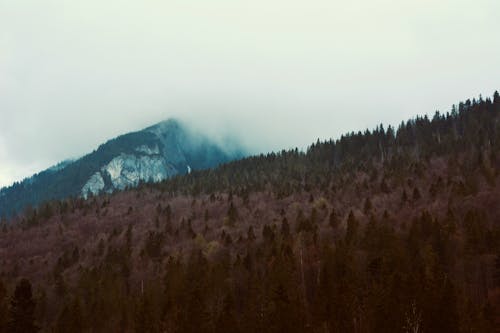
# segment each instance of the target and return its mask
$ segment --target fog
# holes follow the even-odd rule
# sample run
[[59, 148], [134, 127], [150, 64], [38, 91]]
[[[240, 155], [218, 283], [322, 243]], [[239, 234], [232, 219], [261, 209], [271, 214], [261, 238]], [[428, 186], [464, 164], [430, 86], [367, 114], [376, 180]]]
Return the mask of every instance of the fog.
[[394, 124], [418, 114], [432, 114], [435, 110], [448, 111], [453, 103], [469, 98], [492, 95], [500, 86], [500, 2], [496, 0], [363, 0], [346, 1], [326, 0], [210, 0], [134, 0], [130, 1], [0, 0], [0, 186], [7, 185], [65, 159], [83, 155], [114, 136], [142, 128], [171, 117], [176, 117], [218, 139], [236, 135], [253, 153], [296, 147], [303, 148], [318, 138], [327, 139], [349, 131], [371, 128], [380, 123]]

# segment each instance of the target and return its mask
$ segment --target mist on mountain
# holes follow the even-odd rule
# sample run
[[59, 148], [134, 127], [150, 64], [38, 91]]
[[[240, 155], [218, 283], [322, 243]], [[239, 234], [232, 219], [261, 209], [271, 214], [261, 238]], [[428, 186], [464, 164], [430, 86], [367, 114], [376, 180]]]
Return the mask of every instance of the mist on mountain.
[[86, 198], [90, 195], [96, 195], [100, 193], [108, 193], [136, 186], [141, 182], [157, 182], [178, 175], [186, 174], [194, 170], [206, 169], [245, 156], [249, 153], [235, 140], [227, 143], [219, 140], [217, 143], [202, 133], [175, 119], [169, 119], [139, 131], [121, 135], [101, 145], [91, 153], [78, 159], [64, 161], [11, 186], [0, 189], [0, 216], [11, 216], [27, 206], [36, 206], [42, 202], [74, 196], [82, 196]]

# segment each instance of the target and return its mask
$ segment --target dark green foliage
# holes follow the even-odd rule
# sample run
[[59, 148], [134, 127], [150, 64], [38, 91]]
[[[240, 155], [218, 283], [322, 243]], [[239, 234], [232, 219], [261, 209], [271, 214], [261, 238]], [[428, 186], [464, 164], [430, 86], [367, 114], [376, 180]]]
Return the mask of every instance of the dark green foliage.
[[336, 229], [338, 226], [340, 222], [339, 218], [338, 218], [334, 209], [332, 209], [332, 210], [329, 217], [329, 225], [334, 229]]
[[143, 294], [139, 299], [138, 303], [135, 308], [135, 331], [140, 332], [151, 333], [160, 332], [158, 320], [154, 317], [155, 311], [154, 306], [151, 301], [151, 297], [147, 294]]
[[401, 203], [404, 204], [408, 201], [408, 196], [406, 190], [407, 189], [403, 189], [403, 191], [401, 197]]
[[55, 275], [59, 274], [75, 264], [79, 261], [80, 256], [78, 247], [73, 247], [65, 250], [61, 257], [57, 260], [56, 266], [54, 268], [54, 273]]
[[421, 195], [419, 190], [416, 186], [413, 191], [413, 195], [412, 198], [414, 202], [418, 201], [421, 197]]
[[262, 235], [263, 239], [267, 242], [271, 242], [274, 241], [275, 235], [274, 231], [273, 230], [270, 226], [266, 224], [263, 228]]
[[381, 191], [386, 194], [390, 192], [389, 185], [388, 187], [387, 183], [385, 179], [383, 179], [381, 185]]
[[80, 302], [78, 299], [74, 299], [65, 304], [62, 311], [59, 316], [57, 323], [57, 332], [73, 332], [77, 333], [79, 332], [83, 332], [84, 325], [82, 311]]
[[249, 226], [247, 233], [247, 240], [250, 241], [254, 241], [256, 238], [254, 231], [253, 226]]
[[[168, 136], [175, 148], [165, 147], [157, 135], [147, 129], [122, 135], [108, 141], [89, 154], [76, 161], [63, 162], [64, 167], [59, 170], [45, 170], [24, 181], [15, 183], [11, 186], [2, 190], [4, 195], [0, 196], [0, 212], [8, 217], [19, 212], [29, 205], [37, 206], [44, 202], [55, 200], [59, 200], [73, 196], [79, 196], [83, 187], [90, 177], [113, 159], [121, 154], [139, 154], [135, 149], [140, 146], [154, 147], [158, 146], [161, 152], [165, 148], [167, 157], [182, 153], [185, 159], [175, 159], [169, 162], [182, 174], [186, 173], [186, 161], [189, 161], [189, 165], [195, 170], [207, 169], [243, 156], [242, 152], [235, 152], [230, 155], [221, 150], [218, 146], [205, 140], [198, 140], [191, 138], [185, 128], [175, 121], [170, 121], [170, 128], [163, 135]], [[52, 215], [50, 204], [43, 212], [42, 217], [47, 218]], [[104, 181], [106, 187], [112, 183], [109, 175], [104, 173]]]
[[0, 333], [5, 333], [7, 328], [8, 316], [7, 295], [7, 291], [5, 286], [1, 280], [0, 281]]
[[271, 307], [269, 317], [269, 321], [270, 325], [269, 330], [271, 332], [295, 332], [299, 331], [296, 325], [296, 316], [294, 316], [293, 309], [294, 304], [290, 299], [288, 293], [283, 284], [279, 284], [272, 292], [271, 297]]
[[494, 276], [494, 280], [495, 286], [500, 288], [500, 251], [496, 256], [495, 261]]
[[40, 329], [35, 324], [35, 319], [34, 315], [35, 311], [35, 302], [33, 298], [31, 283], [26, 279], [21, 279], [17, 285], [13, 296], [11, 300], [10, 308], [9, 312], [10, 316], [8, 326], [8, 332], [17, 333], [31, 333], [36, 332]]
[[281, 234], [283, 238], [287, 238], [290, 234], [290, 227], [288, 221], [285, 216], [285, 218], [283, 218], [281, 226]]
[[224, 297], [221, 314], [219, 316], [215, 325], [215, 332], [232, 332], [236, 333], [240, 332], [239, 326], [236, 320], [235, 309], [235, 305], [231, 295], [226, 295], [228, 296]]
[[466, 246], [467, 250], [475, 254], [479, 254], [484, 252], [488, 247], [488, 231], [489, 229], [486, 224], [486, 220], [484, 216], [479, 212], [475, 210], [471, 210], [466, 213], [463, 223], [466, 235]]
[[230, 202], [230, 204], [227, 215], [228, 223], [229, 225], [234, 226], [238, 219], [238, 212], [233, 203], [234, 202]]
[[351, 244], [355, 242], [357, 238], [358, 230], [359, 223], [355, 217], [352, 211], [350, 211], [350, 212], [347, 219], [347, 227], [346, 234], [345, 238], [346, 244]]
[[[280, 196], [287, 196], [295, 191], [308, 190], [312, 187], [322, 188], [329, 185], [331, 180], [347, 171], [352, 170], [369, 162], [383, 162], [385, 171], [389, 174], [402, 174], [406, 165], [413, 165], [414, 174], [418, 177], [423, 176], [425, 166], [423, 162], [432, 156], [452, 152], [456, 154], [471, 150], [482, 143], [490, 142], [493, 150], [498, 148], [500, 144], [499, 106], [487, 100], [481, 101], [461, 103], [454, 113], [437, 114], [431, 119], [425, 116], [416, 118], [401, 124], [395, 132], [392, 128], [386, 131], [381, 125], [374, 130], [343, 135], [340, 139], [316, 143], [310, 146], [304, 154], [296, 149], [251, 157], [223, 165], [214, 172], [210, 171], [194, 172], [186, 177], [177, 177], [156, 186], [167, 192], [178, 193], [191, 193], [192, 188], [201, 189], [206, 193], [229, 190], [231, 188], [244, 187], [246, 191], [259, 191], [269, 186]], [[384, 176], [380, 181], [380, 191], [390, 194], [391, 189]], [[465, 190], [470, 192], [475, 185], [472, 175], [468, 178]], [[309, 199], [315, 199], [311, 192]]]
[[[498, 224], [496, 172], [491, 186], [486, 176], [472, 176], [487, 165], [496, 171], [499, 162], [490, 153], [478, 154], [479, 150], [500, 149], [499, 108], [485, 102], [463, 104], [451, 115], [436, 114], [432, 119], [421, 117], [403, 124], [396, 130], [379, 126], [373, 131], [348, 134], [335, 141], [316, 142], [305, 153], [294, 150], [252, 157], [205, 172], [196, 172], [155, 185], [146, 185], [134, 192], [136, 201], [102, 205], [99, 197], [86, 202], [68, 201], [68, 207], [56, 204], [51, 206], [56, 221], [58, 210], [95, 212], [97, 203], [101, 210], [90, 243], [74, 245], [67, 239], [55, 259], [54, 271], [36, 281], [46, 285], [49, 310], [40, 312], [40, 321], [48, 331], [127, 332], [494, 332], [498, 306], [493, 296], [500, 286], [499, 228]], [[24, 222], [38, 226], [48, 214], [32, 208]], [[77, 222], [84, 231], [95, 215]], [[1, 272], [10, 280], [17, 272], [9, 267]], [[120, 212], [112, 218], [102, 213], [107, 208]], [[13, 227], [6, 235], [25, 234]], [[115, 219], [127, 227], [124, 231], [114, 225]], [[44, 226], [27, 230], [41, 233]], [[0, 285], [0, 328], [2, 292]], [[130, 216], [124, 215], [131, 204]], [[203, 237], [194, 233], [203, 230]], [[153, 227], [157, 217], [159, 227]]]
[[372, 209], [372, 204], [370, 198], [366, 198], [364, 206], [364, 210], [365, 214], [369, 213]]
[[[306, 218], [303, 213], [302, 210], [299, 210], [296, 220], [296, 231], [297, 233], [304, 232], [310, 232], [314, 230], [314, 226], [313, 222], [310, 218]], [[315, 217], [315, 213], [310, 215]]]
[[[144, 132], [137, 132], [121, 136], [109, 141], [101, 146], [91, 154], [85, 156], [77, 163], [71, 162], [64, 168], [58, 172], [54, 172], [50, 170], [43, 171], [35, 175], [36, 181], [17, 183], [5, 190], [7, 194], [0, 203], [0, 210], [9, 213], [18, 212], [28, 204], [37, 204], [41, 202], [56, 199], [61, 199], [75, 195], [79, 195], [82, 188], [92, 174], [102, 166], [108, 163], [122, 152], [126, 152], [133, 153], [136, 146], [140, 143], [147, 145], [155, 143], [155, 138], [152, 133]], [[24, 187], [29, 184], [30, 191], [26, 191]]]
[[153, 231], [150, 231], [146, 240], [143, 251], [148, 257], [152, 259], [156, 259], [160, 257], [161, 256], [161, 252], [164, 241], [164, 234]]

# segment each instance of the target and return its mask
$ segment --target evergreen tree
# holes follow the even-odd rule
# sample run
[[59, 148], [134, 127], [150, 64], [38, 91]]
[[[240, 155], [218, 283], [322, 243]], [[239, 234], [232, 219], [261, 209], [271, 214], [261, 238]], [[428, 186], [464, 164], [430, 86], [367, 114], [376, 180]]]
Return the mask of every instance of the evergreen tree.
[[145, 294], [140, 296], [140, 298], [136, 307], [135, 316], [136, 314], [135, 322], [135, 326], [136, 332], [152, 333], [159, 332], [157, 323], [154, 319], [154, 310], [151, 304], [149, 295]]
[[83, 321], [80, 302], [77, 298], [70, 302], [70, 303], [65, 305], [58, 319], [57, 326], [57, 330], [62, 333], [65, 332], [73, 332], [77, 333], [79, 332], [83, 332]]
[[401, 204], [405, 204], [406, 203], [408, 199], [408, 195], [407, 194], [406, 189], [403, 189], [402, 195], [401, 198]]
[[21, 279], [17, 285], [11, 301], [10, 310], [10, 320], [8, 326], [8, 331], [14, 333], [31, 333], [36, 332], [40, 329], [35, 324], [34, 312], [35, 310], [35, 302], [32, 293], [32, 287], [30, 281], [26, 279]]
[[236, 333], [240, 332], [238, 324], [235, 317], [234, 308], [234, 303], [232, 298], [229, 294], [223, 299], [222, 311], [217, 320], [215, 327], [215, 332], [232, 332]]
[[247, 240], [250, 241], [254, 241], [256, 238], [254, 231], [253, 226], [249, 226], [247, 233]]
[[281, 233], [283, 238], [288, 238], [286, 237], [290, 236], [290, 227], [288, 221], [286, 217], [284, 217], [282, 221], [281, 228]]
[[231, 200], [230, 205], [227, 214], [228, 223], [230, 226], [234, 226], [239, 217], [238, 214], [238, 212], [232, 201]]
[[495, 261], [494, 276], [494, 280], [495, 286], [500, 288], [500, 251], [496, 256]]
[[8, 313], [7, 300], [7, 291], [2, 281], [0, 279], [0, 333], [5, 333], [7, 328]]
[[421, 197], [420, 191], [419, 191], [417, 187], [415, 187], [413, 191], [413, 200], [414, 202], [418, 201]]
[[493, 102], [496, 104], [500, 104], [500, 95], [498, 91], [495, 91], [493, 98]]
[[296, 322], [297, 318], [294, 314], [293, 307], [294, 305], [284, 285], [280, 283], [273, 291], [273, 293], [271, 296], [272, 305], [271, 312], [269, 315], [269, 328], [271, 332], [297, 332], [301, 330], [297, 327]]
[[357, 235], [359, 222], [358, 222], [353, 213], [352, 210], [351, 210], [348, 216], [347, 223], [347, 227], [345, 239], [347, 244], [352, 244], [355, 242]]
[[329, 224], [331, 228], [335, 230], [338, 226], [340, 222], [336, 214], [336, 213], [335, 209], [332, 209], [332, 210], [329, 217]]
[[364, 206], [364, 210], [365, 214], [367, 214], [371, 211], [372, 207], [372, 204], [370, 198], [366, 198]]

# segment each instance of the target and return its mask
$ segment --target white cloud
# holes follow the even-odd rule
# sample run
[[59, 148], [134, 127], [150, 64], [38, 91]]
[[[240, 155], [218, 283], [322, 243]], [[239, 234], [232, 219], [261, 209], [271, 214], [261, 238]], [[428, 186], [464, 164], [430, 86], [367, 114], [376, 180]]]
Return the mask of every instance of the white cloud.
[[197, 0], [70, 1], [62, 0], [0, 0], [0, 138], [5, 143], [0, 162], [0, 186], [30, 174], [34, 167], [46, 167], [60, 160], [90, 151], [108, 138], [174, 116], [190, 119], [195, 126], [216, 134], [236, 133], [256, 150], [265, 150], [304, 146], [318, 137], [327, 138], [352, 130], [375, 126], [378, 122], [395, 123], [417, 114], [431, 113], [436, 109], [447, 110], [452, 103], [481, 94], [490, 94], [500, 87], [500, 21], [497, 16], [500, 11], [500, 2], [491, 0], [356, 0], [352, 1], [302, 0], [205, 1]]

